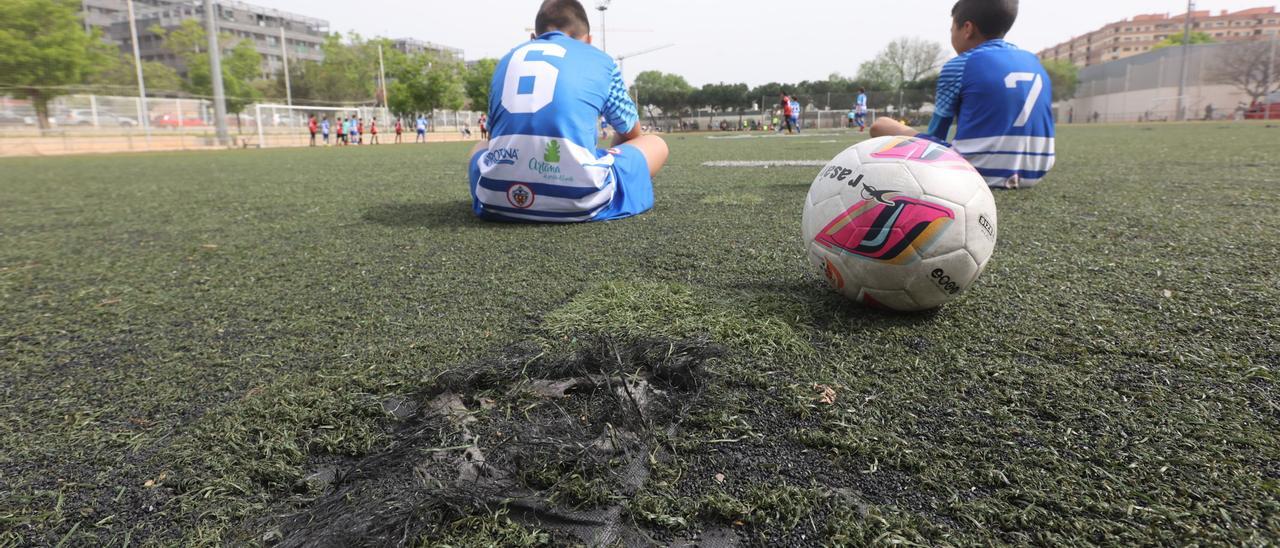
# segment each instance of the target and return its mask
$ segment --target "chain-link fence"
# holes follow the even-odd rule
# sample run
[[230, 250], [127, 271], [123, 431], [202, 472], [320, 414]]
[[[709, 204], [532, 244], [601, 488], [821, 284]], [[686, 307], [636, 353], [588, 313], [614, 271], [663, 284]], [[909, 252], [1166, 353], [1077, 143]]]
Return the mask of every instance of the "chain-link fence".
[[[642, 126], [662, 132], [699, 131], [760, 131], [775, 130], [786, 125], [777, 96], [752, 98], [755, 105], [752, 109], [719, 111], [703, 109], [677, 114], [663, 113], [659, 109], [642, 106], [640, 114]], [[924, 90], [909, 89], [900, 91], [870, 90], [866, 92], [869, 106], [865, 120], [869, 126], [878, 116], [891, 116], [915, 125], [927, 124], [932, 114], [933, 92]], [[849, 115], [856, 107], [856, 94], [834, 93], [792, 94], [793, 98], [801, 104], [800, 124], [802, 129], [834, 129], [854, 127]], [[897, 105], [910, 105], [905, 111]]]
[[[33, 103], [28, 99], [0, 96], [0, 156], [47, 155], [112, 152], [213, 149], [228, 146], [240, 148], [306, 146], [311, 143], [309, 123], [311, 116], [316, 116], [317, 126], [328, 116], [332, 135], [336, 136], [339, 119], [348, 117], [362, 119], [366, 125], [365, 134], [370, 136], [375, 117], [381, 142], [393, 142], [395, 119], [387, 109], [365, 105], [339, 106], [319, 106], [264, 104], [247, 105], [240, 113], [227, 113], [228, 144], [218, 144], [215, 109], [211, 100], [204, 98], [176, 97], [148, 97], [145, 103], [137, 97], [84, 94], [60, 95], [49, 101], [44, 127], [39, 123]], [[437, 110], [426, 115], [430, 141], [478, 139], [480, 112]], [[416, 115], [402, 117], [405, 134], [413, 134]]]

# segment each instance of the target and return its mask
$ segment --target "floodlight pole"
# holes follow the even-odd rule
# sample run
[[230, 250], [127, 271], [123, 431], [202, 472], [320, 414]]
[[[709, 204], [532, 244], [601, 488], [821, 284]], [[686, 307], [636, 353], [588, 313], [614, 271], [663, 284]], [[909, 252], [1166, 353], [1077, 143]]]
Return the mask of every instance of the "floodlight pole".
[[387, 116], [390, 117], [389, 104], [389, 96], [386, 84], [385, 73], [385, 69], [382, 44], [380, 43], [378, 47], [379, 62], [380, 78], [379, 78], [384, 107], [387, 111]]
[[1184, 24], [1184, 34], [1182, 48], [1181, 71], [1178, 94], [1176, 119], [1180, 121], [1185, 121], [1186, 117], [1185, 106], [1186, 108], [1186, 100], [1185, 96], [1186, 90], [1191, 27], [1192, 23], [1192, 16], [1195, 4], [1193, 0], [1188, 0], [1187, 12]]
[[610, 6], [611, 0], [600, 0], [597, 4], [596, 8], [601, 14], [601, 49], [607, 53], [607, 26], [606, 13]]
[[[1268, 77], [1268, 84], [1265, 89], [1270, 95], [1270, 91], [1275, 82], [1276, 62], [1276, 53], [1277, 35], [1273, 34], [1271, 40], [1269, 62], [1267, 73]], [[1271, 101], [1267, 100], [1264, 106], [1264, 120], [1271, 120]], [[1264, 99], [1270, 99], [1268, 94]]]
[[291, 82], [287, 52], [285, 28], [282, 25], [280, 28], [281, 54], [283, 62], [286, 90], [286, 98], [288, 107], [292, 107]]
[[[135, 67], [139, 96], [139, 122], [144, 129], [145, 139], [148, 149], [150, 148], [151, 140], [145, 84], [140, 56], [139, 40], [136, 25], [136, 20], [132, 0], [126, 0]], [[96, 110], [95, 112], [95, 126], [96, 124]]]
[[[221, 50], [218, 42], [218, 29], [213, 0], [203, 0], [204, 9], [206, 18], [206, 30], [207, 34], [215, 112], [216, 135], [219, 145], [224, 146], [229, 145], [226, 117], [226, 104], [221, 65]], [[263, 120], [259, 119], [257, 122], [260, 128]]]

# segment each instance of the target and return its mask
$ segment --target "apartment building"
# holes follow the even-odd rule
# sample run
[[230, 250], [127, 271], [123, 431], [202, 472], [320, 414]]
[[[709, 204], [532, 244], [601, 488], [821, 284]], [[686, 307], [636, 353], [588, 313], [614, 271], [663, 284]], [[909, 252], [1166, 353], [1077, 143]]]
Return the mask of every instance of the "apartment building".
[[456, 61], [462, 62], [464, 57], [464, 53], [462, 49], [452, 47], [421, 40], [410, 38], [399, 38], [392, 40], [393, 48], [407, 54], [417, 54], [427, 52], [432, 52], [443, 57]]
[[[290, 60], [323, 61], [322, 46], [329, 31], [329, 23], [323, 20], [230, 0], [218, 0], [215, 4], [220, 32], [251, 41], [262, 58], [261, 72], [264, 77], [274, 76], [284, 69], [283, 55], [288, 55]], [[198, 0], [135, 0], [134, 5], [140, 53], [144, 61], [158, 61], [170, 66], [182, 74], [186, 68], [178, 57], [163, 47], [163, 39], [152, 30], [157, 26], [167, 31], [177, 28], [188, 18], [204, 23], [204, 4]], [[131, 38], [125, 0], [83, 0], [85, 20], [88, 25], [101, 28], [107, 38], [127, 52], [131, 51]], [[284, 44], [281, 48], [282, 28]]]
[[[1068, 60], [1082, 68], [1126, 58], [1147, 52], [1167, 37], [1183, 34], [1186, 12], [1179, 14], [1145, 14], [1113, 23], [1039, 52], [1039, 57], [1044, 60]], [[1261, 7], [1233, 12], [1221, 11], [1216, 14], [1209, 10], [1192, 11], [1192, 31], [1207, 33], [1217, 42], [1231, 42], [1253, 40], [1268, 40], [1280, 37], [1280, 15], [1275, 7]]]

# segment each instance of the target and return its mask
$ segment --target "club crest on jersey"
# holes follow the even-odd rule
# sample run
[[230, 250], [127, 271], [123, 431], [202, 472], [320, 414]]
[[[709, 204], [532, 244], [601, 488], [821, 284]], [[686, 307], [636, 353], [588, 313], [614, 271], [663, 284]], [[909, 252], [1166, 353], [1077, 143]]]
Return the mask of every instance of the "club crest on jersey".
[[866, 259], [893, 264], [906, 264], [918, 259], [918, 253], [928, 248], [956, 218], [954, 212], [943, 206], [917, 199], [901, 196], [892, 191], [881, 191], [865, 186], [862, 200], [837, 217], [816, 236], [815, 241], [828, 249]]
[[871, 154], [872, 158], [887, 159], [897, 159], [912, 162], [921, 163], [947, 169], [976, 172], [975, 168], [959, 154], [950, 148], [925, 139], [906, 137], [898, 137], [890, 140], [883, 146]]
[[510, 204], [514, 207], [520, 209], [526, 209], [532, 206], [536, 197], [531, 188], [523, 184], [514, 184], [507, 190], [507, 197]]

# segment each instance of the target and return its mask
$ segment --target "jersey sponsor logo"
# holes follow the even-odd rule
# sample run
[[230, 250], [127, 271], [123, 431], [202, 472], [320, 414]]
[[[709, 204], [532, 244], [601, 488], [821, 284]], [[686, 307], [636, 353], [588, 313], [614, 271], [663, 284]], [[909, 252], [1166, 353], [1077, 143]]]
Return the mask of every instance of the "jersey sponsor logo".
[[531, 188], [523, 184], [514, 184], [507, 190], [507, 198], [509, 203], [514, 207], [520, 209], [527, 209], [531, 207], [535, 200], [536, 196]]
[[543, 159], [531, 158], [528, 163], [528, 169], [540, 175], [544, 181], [572, 183], [576, 180], [572, 175], [564, 174], [559, 164], [561, 160], [561, 147], [558, 140], [551, 140], [545, 145]]
[[863, 199], [838, 216], [819, 233], [814, 241], [828, 249], [875, 261], [893, 264], [906, 264], [918, 260], [918, 252], [928, 248], [956, 218], [954, 212], [946, 207], [922, 200], [900, 196], [896, 191], [881, 191], [865, 185], [862, 191]]
[[515, 165], [519, 158], [519, 152], [518, 148], [511, 147], [505, 148], [491, 149], [484, 157], [484, 161], [487, 168], [495, 165]]
[[892, 139], [879, 149], [871, 154], [872, 158], [885, 159], [895, 159], [931, 165], [942, 168], [964, 171], [976, 172], [975, 168], [962, 156], [950, 148], [928, 140], [911, 137], [898, 137]]

